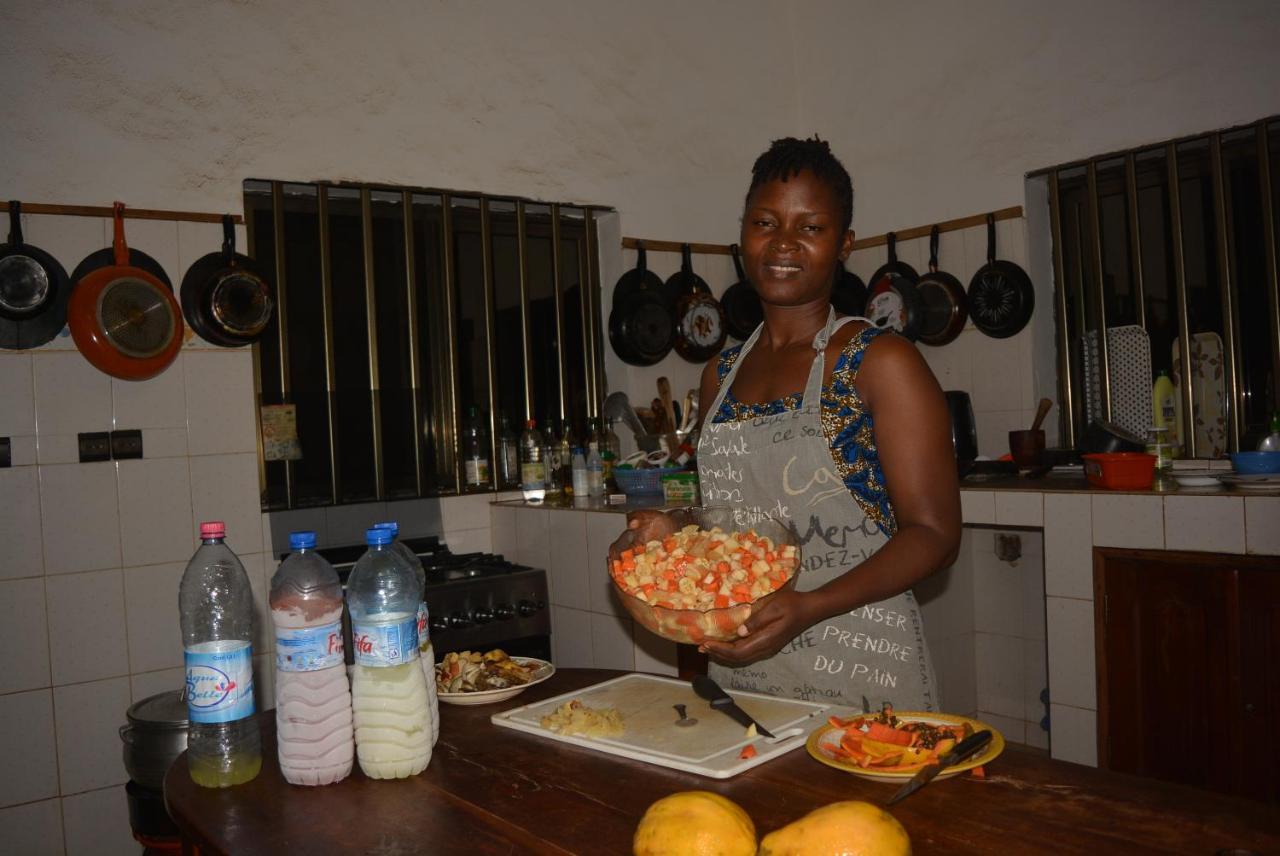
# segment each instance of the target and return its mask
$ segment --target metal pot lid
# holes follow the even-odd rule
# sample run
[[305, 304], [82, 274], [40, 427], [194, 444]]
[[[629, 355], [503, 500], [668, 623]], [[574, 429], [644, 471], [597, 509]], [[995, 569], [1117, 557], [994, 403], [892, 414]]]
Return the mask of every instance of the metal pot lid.
[[188, 710], [184, 690], [172, 690], [145, 698], [133, 704], [126, 712], [130, 724], [156, 729], [186, 729], [188, 725]]
[[17, 317], [26, 316], [38, 311], [50, 297], [51, 285], [48, 274], [38, 261], [24, 254], [13, 254], [0, 259], [0, 310], [4, 310]]
[[234, 269], [220, 278], [211, 290], [210, 302], [212, 318], [229, 334], [245, 338], [255, 337], [263, 331], [271, 319], [273, 304], [264, 282], [254, 274]]
[[112, 344], [125, 355], [137, 359], [151, 358], [165, 350], [175, 334], [176, 324], [172, 305], [153, 283], [133, 276], [122, 276], [109, 284], [100, 295], [97, 308], [99, 324]]

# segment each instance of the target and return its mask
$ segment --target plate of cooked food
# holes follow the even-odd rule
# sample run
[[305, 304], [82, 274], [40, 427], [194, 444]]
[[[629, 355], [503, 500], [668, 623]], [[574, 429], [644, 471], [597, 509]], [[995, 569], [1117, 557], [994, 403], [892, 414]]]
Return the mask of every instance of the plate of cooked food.
[[511, 657], [499, 648], [485, 653], [469, 651], [447, 653], [435, 667], [437, 691], [440, 702], [458, 705], [480, 705], [504, 701], [551, 677], [555, 671], [554, 665], [546, 660], [524, 657]]
[[1003, 751], [1005, 741], [999, 731], [980, 721], [968, 717], [928, 712], [895, 712], [887, 704], [882, 711], [848, 718], [830, 717], [827, 723], [812, 733], [806, 744], [809, 754], [822, 763], [867, 779], [886, 781], [900, 781], [909, 779], [925, 766], [936, 763], [960, 741], [978, 731], [985, 730], [992, 732], [992, 739], [984, 750], [966, 761], [950, 766], [938, 774], [937, 779], [945, 779], [989, 763]]

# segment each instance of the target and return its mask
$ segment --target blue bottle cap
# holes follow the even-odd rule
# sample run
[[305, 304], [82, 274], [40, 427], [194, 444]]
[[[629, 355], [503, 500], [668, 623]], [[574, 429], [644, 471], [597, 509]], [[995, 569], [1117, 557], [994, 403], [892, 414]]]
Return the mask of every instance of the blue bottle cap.
[[289, 533], [289, 546], [291, 550], [310, 549], [315, 547], [317, 543], [317, 536], [315, 531], [307, 530], [297, 531]]
[[383, 546], [391, 544], [394, 537], [392, 531], [388, 529], [371, 528], [366, 531], [366, 542], [368, 546]]
[[373, 524], [373, 529], [381, 529], [388, 530], [392, 532], [393, 537], [398, 535], [398, 523], [394, 521], [385, 521]]

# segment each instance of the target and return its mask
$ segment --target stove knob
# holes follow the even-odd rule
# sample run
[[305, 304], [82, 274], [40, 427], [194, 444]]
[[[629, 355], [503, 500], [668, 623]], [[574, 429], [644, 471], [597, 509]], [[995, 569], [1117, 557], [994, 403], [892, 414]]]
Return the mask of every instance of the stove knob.
[[451, 623], [448, 619], [438, 616], [430, 617], [429, 624], [429, 628], [432, 633], [444, 632], [450, 629]]
[[517, 610], [520, 617], [528, 617], [534, 614], [539, 608], [537, 604], [529, 600], [520, 600], [517, 605]]
[[481, 608], [473, 611], [471, 615], [472, 621], [478, 625], [487, 623], [494, 618], [493, 612], [485, 608]]
[[509, 604], [499, 604], [494, 609], [494, 616], [496, 620], [507, 620], [512, 619], [515, 615], [515, 609]]
[[449, 626], [453, 628], [461, 628], [470, 626], [472, 622], [466, 614], [461, 612], [452, 612], [448, 618]]

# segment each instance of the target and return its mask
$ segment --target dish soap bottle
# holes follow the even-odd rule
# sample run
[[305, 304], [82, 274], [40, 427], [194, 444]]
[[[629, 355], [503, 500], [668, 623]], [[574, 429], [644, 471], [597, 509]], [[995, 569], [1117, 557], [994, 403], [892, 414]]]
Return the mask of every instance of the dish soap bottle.
[[1257, 447], [1258, 451], [1265, 451], [1280, 452], [1280, 410], [1272, 415], [1269, 427], [1270, 433], [1262, 439]]
[[1177, 447], [1177, 427], [1178, 423], [1177, 408], [1177, 394], [1176, 389], [1167, 371], [1162, 369], [1158, 373], [1153, 386], [1153, 417], [1152, 426], [1156, 429], [1162, 429], [1168, 432], [1166, 441], [1173, 447]]

